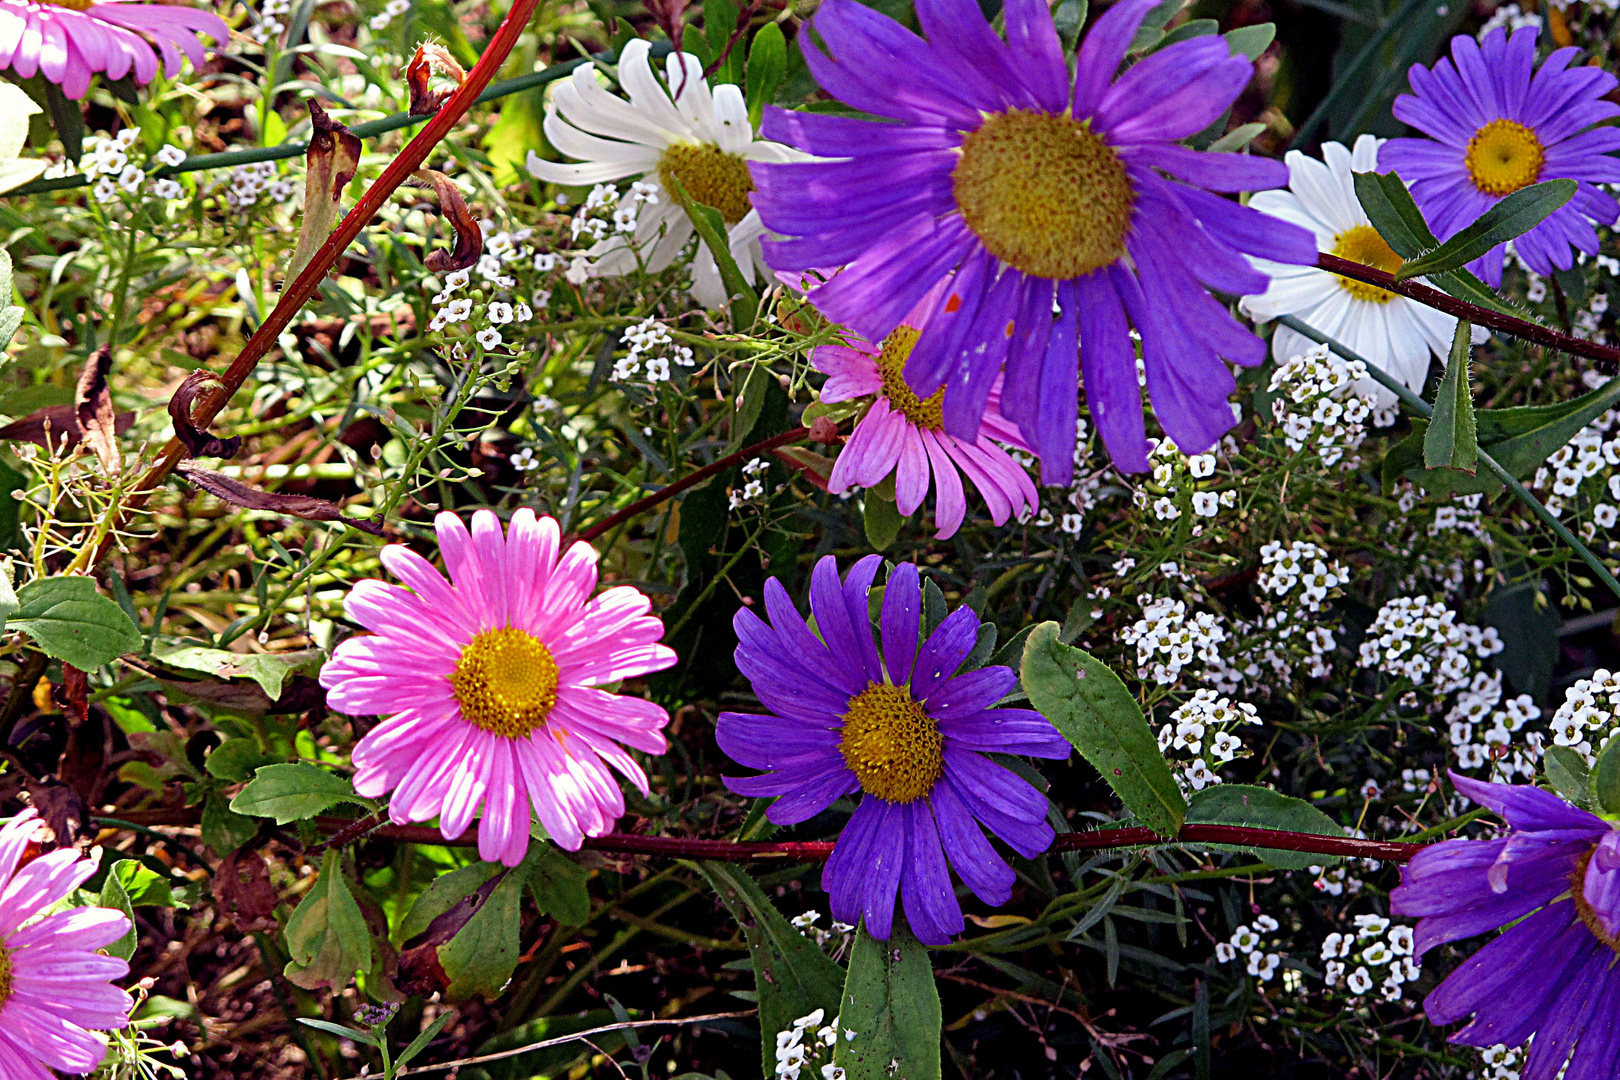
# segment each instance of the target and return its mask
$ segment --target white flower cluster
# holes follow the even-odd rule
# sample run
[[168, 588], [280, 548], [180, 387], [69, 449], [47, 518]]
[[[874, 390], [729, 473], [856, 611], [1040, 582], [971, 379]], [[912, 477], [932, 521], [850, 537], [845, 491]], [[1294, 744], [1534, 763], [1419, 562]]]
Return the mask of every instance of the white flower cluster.
[[[840, 1030], [838, 1016], [819, 1028], [825, 1016], [824, 1010], [818, 1008], [809, 1014], [794, 1021], [792, 1027], [778, 1032], [776, 1038], [776, 1056], [775, 1075], [782, 1080], [799, 1080], [803, 1070], [818, 1066], [823, 1080], [843, 1080], [845, 1071], [830, 1062], [832, 1048], [836, 1045]], [[853, 1037], [855, 1032], [845, 1031], [846, 1042]], [[817, 1028], [812, 1039], [806, 1040], [811, 1028]]]
[[743, 465], [741, 470], [747, 479], [741, 489], [728, 489], [730, 510], [734, 512], [765, 495], [764, 475], [770, 465], [765, 459], [756, 457]]
[[1552, 741], [1555, 745], [1572, 748], [1584, 757], [1589, 765], [1595, 763], [1597, 753], [1615, 732], [1617, 712], [1620, 708], [1620, 676], [1600, 667], [1589, 678], [1580, 680], [1566, 690], [1565, 699], [1553, 716], [1551, 722]]
[[[445, 274], [442, 290], [431, 298], [436, 310], [428, 325], [430, 332], [439, 332], [449, 326], [465, 323], [478, 327], [473, 336], [486, 352], [504, 344], [503, 326], [529, 323], [534, 317], [534, 311], [526, 301], [510, 299], [510, 292], [518, 283], [507, 271], [512, 263], [529, 260], [534, 254], [522, 245], [533, 233], [527, 228], [510, 233], [495, 229], [493, 223], [487, 219], [479, 223], [484, 236], [484, 252], [477, 265]], [[469, 289], [490, 290], [489, 299], [474, 295], [457, 295]], [[475, 319], [475, 313], [481, 306], [481, 317]]]
[[243, 164], [232, 170], [228, 187], [225, 192], [226, 203], [233, 209], [239, 210], [257, 203], [261, 194], [265, 194], [276, 203], [284, 203], [296, 192], [297, 186], [294, 181], [279, 178], [277, 164], [271, 161]]
[[1488, 1070], [1482, 1076], [1482, 1080], [1520, 1080], [1521, 1074], [1520, 1069], [1528, 1055], [1528, 1051], [1531, 1044], [1527, 1042], [1523, 1047], [1511, 1048], [1499, 1043], [1481, 1052], [1481, 1058]]
[[[1523, 11], [1519, 4], [1510, 4], [1498, 8], [1479, 30], [1478, 37], [1482, 39], [1493, 30], [1504, 27], [1510, 33], [1524, 27], [1532, 27], [1539, 31], [1543, 22], [1542, 17], [1536, 13]], [[1542, 289], [1545, 294], [1545, 285], [1542, 281]], [[1555, 2], [1553, 6], [1564, 6]], [[1540, 298], [1531, 297], [1538, 302]]]
[[1392, 924], [1388, 918], [1371, 914], [1354, 916], [1355, 934], [1330, 933], [1323, 943], [1320, 956], [1325, 963], [1325, 982], [1331, 989], [1341, 986], [1352, 995], [1365, 998], [1377, 986], [1383, 999], [1390, 1002], [1402, 1001], [1406, 986], [1420, 976], [1420, 966], [1414, 955], [1414, 935], [1411, 927]]
[[[1160, 521], [1175, 521], [1188, 511], [1197, 519], [1214, 518], [1223, 507], [1229, 508], [1236, 504], [1236, 490], [1215, 491], [1207, 489], [1201, 482], [1214, 476], [1218, 460], [1212, 452], [1186, 457], [1172, 440], [1167, 438], [1156, 442], [1150, 456], [1152, 479], [1134, 492], [1135, 503], [1140, 507], [1150, 506], [1154, 518]], [[1202, 535], [1203, 525], [1195, 522], [1190, 534], [1195, 537]]]
[[1208, 689], [1199, 689], [1193, 698], [1175, 710], [1160, 731], [1158, 738], [1160, 748], [1168, 757], [1173, 750], [1192, 760], [1180, 764], [1182, 785], [1196, 791], [1222, 780], [1210, 767], [1206, 757], [1218, 765], [1248, 754], [1232, 730], [1240, 725], [1261, 723], [1255, 707], [1247, 703], [1234, 703]]
[[120, 192], [136, 194], [145, 181], [146, 173], [139, 165], [131, 161], [129, 155], [139, 136], [139, 129], [126, 127], [113, 137], [87, 137], [84, 141], [84, 153], [80, 160], [80, 168], [86, 176], [95, 179], [91, 194], [98, 203], [112, 202], [120, 197]]
[[1267, 950], [1262, 935], [1274, 933], [1279, 929], [1279, 923], [1271, 915], [1261, 914], [1254, 919], [1253, 924], [1244, 924], [1237, 927], [1227, 942], [1218, 942], [1215, 947], [1216, 959], [1225, 964], [1243, 955], [1247, 973], [1265, 982], [1271, 981], [1279, 969], [1284, 958], [1280, 952]]
[[1261, 589], [1278, 597], [1284, 597], [1298, 585], [1303, 585], [1299, 598], [1301, 605], [1310, 612], [1318, 612], [1332, 591], [1348, 582], [1350, 572], [1343, 564], [1331, 558], [1326, 551], [1312, 542], [1295, 540], [1286, 549], [1280, 541], [1271, 541], [1261, 548], [1261, 570], [1256, 582]]
[[588, 243], [600, 242], [614, 232], [633, 237], [642, 205], [658, 205], [662, 192], [657, 181], [637, 180], [631, 184], [629, 191], [621, 194], [613, 184], [603, 183], [596, 184], [570, 222], [571, 235], [577, 244], [583, 235]]
[[369, 21], [369, 27], [376, 32], [386, 29], [394, 19], [407, 13], [411, 6], [411, 0], [389, 0], [382, 12], [372, 17]]
[[280, 19], [289, 13], [291, 8], [291, 0], [265, 0], [259, 5], [258, 18], [247, 32], [252, 39], [262, 45], [280, 37], [286, 30], [286, 24]]
[[1620, 442], [1620, 433], [1608, 439], [1620, 416], [1611, 409], [1582, 430], [1550, 456], [1533, 477], [1531, 488], [1551, 493], [1543, 496], [1543, 502], [1553, 514], [1562, 516], [1567, 509], [1574, 509], [1583, 537], [1590, 541], [1596, 537], [1598, 530], [1613, 530], [1620, 521]]
[[1121, 639], [1126, 645], [1136, 645], [1138, 677], [1149, 678], [1158, 685], [1171, 685], [1178, 680], [1183, 670], [1198, 660], [1207, 668], [1218, 654], [1216, 647], [1227, 639], [1227, 634], [1211, 613], [1201, 611], [1189, 617], [1185, 602], [1164, 597], [1147, 600], [1141, 607], [1143, 617], [1122, 632]]
[[1475, 658], [1485, 659], [1501, 651], [1504, 646], [1495, 628], [1482, 628], [1456, 620], [1456, 615], [1441, 602], [1419, 597], [1396, 597], [1383, 605], [1360, 648], [1360, 665], [1407, 679], [1419, 687], [1431, 684], [1440, 695], [1468, 686], [1475, 667]]
[[670, 381], [670, 360], [681, 367], [690, 368], [696, 363], [691, 347], [675, 344], [669, 328], [649, 316], [639, 323], [625, 330], [620, 341], [628, 347], [627, 355], [615, 361], [612, 376], [615, 381], [626, 381], [641, 372], [645, 364], [645, 379], [651, 384]]
[[820, 928], [816, 924], [821, 917], [821, 912], [811, 909], [789, 919], [792, 926], [805, 936], [813, 938], [819, 946], [826, 948], [829, 942], [841, 944], [844, 938], [855, 931], [856, 926], [836, 920], [832, 920], [830, 930]]
[[1529, 735], [1524, 746], [1512, 747], [1513, 737], [1527, 722], [1541, 717], [1541, 710], [1527, 693], [1503, 702], [1502, 673], [1477, 672], [1469, 685], [1461, 691], [1446, 718], [1449, 726], [1449, 738], [1457, 757], [1459, 768], [1466, 770], [1482, 768], [1496, 756], [1496, 767], [1503, 781], [1510, 781], [1517, 774], [1531, 780], [1536, 774], [1536, 761], [1540, 754], [1542, 738], [1539, 733]]
[[1433, 517], [1427, 529], [1429, 537], [1437, 536], [1442, 532], [1460, 530], [1490, 544], [1489, 535], [1483, 524], [1483, 515], [1481, 509], [1482, 495], [1476, 493], [1464, 496], [1452, 496], [1450, 503], [1435, 508]]
[[1343, 461], [1346, 468], [1355, 466], [1357, 458], [1345, 456], [1359, 447], [1366, 436], [1366, 423], [1376, 407], [1376, 397], [1353, 392], [1356, 383], [1367, 378], [1366, 366], [1359, 361], [1345, 362], [1323, 345], [1318, 345], [1280, 365], [1272, 375], [1268, 389], [1279, 395], [1272, 402], [1273, 419], [1281, 426], [1286, 446], [1295, 454], [1310, 449], [1318, 455], [1323, 466], [1330, 467]]

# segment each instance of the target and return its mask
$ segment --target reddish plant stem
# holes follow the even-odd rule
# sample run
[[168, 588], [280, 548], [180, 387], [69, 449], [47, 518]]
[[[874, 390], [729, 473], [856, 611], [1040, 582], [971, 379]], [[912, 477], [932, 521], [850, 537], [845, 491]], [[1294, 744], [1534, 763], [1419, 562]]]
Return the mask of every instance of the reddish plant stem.
[[758, 456], [782, 445], [803, 440], [810, 435], [809, 428], [798, 427], [741, 449], [693, 472], [656, 492], [633, 503], [577, 535], [579, 541], [590, 542], [630, 519], [654, 507], [699, 483], [751, 457]]
[[[1188, 824], [1171, 840], [1146, 827], [1103, 829], [1059, 835], [1052, 846], [1054, 851], [1088, 851], [1178, 843], [1256, 847], [1406, 863], [1425, 845], [1215, 824]], [[834, 842], [752, 842], [614, 833], [584, 840], [584, 848], [612, 853], [739, 862], [766, 860], [817, 862], [829, 858]], [[461, 846], [476, 845], [476, 830], [471, 829], [455, 840], [445, 840], [436, 827], [388, 824], [368, 831], [371, 837], [409, 843]], [[145, 811], [126, 811], [115, 815], [118, 820], [145, 826], [198, 824], [201, 817], [197, 807]], [[373, 821], [322, 817], [315, 820], [319, 827], [335, 834], [332, 844], [347, 835], [359, 835]]]
[[1318, 268], [1398, 294], [1473, 323], [1568, 353], [1620, 366], [1620, 349], [1585, 340], [1521, 319], [1489, 310], [1459, 299], [1432, 287], [1410, 280], [1397, 282], [1389, 272], [1322, 252], [1318, 258]]
[[[516, 45], [541, 0], [516, 0], [475, 65], [463, 82], [348, 212], [311, 261], [283, 291], [276, 306], [221, 376], [221, 386], [194, 401], [192, 415], [198, 429], [206, 429], [216, 415], [226, 406], [305, 303], [316, 294], [319, 284], [392, 194], [419, 169], [433, 151], [478, 100]], [[185, 446], [177, 439], [170, 439], [119, 514], [118, 528], [122, 528], [185, 456]], [[89, 562], [98, 563], [111, 543], [116, 530], [110, 531]]]

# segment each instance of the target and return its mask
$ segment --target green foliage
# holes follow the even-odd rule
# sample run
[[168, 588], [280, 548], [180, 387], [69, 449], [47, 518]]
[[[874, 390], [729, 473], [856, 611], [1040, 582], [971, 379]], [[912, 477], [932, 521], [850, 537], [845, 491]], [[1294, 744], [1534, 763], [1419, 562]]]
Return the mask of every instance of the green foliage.
[[304, 762], [265, 765], [256, 771], [252, 781], [230, 801], [230, 810], [250, 816], [274, 818], [278, 826], [312, 818], [341, 803], [367, 804], [354, 793], [352, 784], [346, 779]]
[[107, 954], [127, 961], [132, 957], [138, 945], [132, 901], [124, 884], [123, 875], [119, 872], [124, 865], [132, 863], [144, 870], [135, 860], [121, 860], [112, 866], [104, 879], [99, 898], [99, 906], [122, 911], [129, 922], [129, 929], [121, 938], [106, 947]]
[[1498, 245], [1529, 231], [1572, 199], [1578, 186], [1574, 180], [1562, 179], [1533, 184], [1513, 192], [1495, 204], [1475, 221], [1429, 252], [1414, 258], [1408, 258], [1395, 273], [1396, 281], [1454, 270], [1481, 257]]
[[1589, 774], [1590, 805], [1594, 811], [1609, 816], [1620, 816], [1620, 738], [1612, 738], [1598, 751], [1596, 761]]
[[300, 650], [289, 653], [241, 653], [195, 646], [178, 646], [154, 651], [154, 658], [172, 667], [212, 675], [222, 679], [247, 678], [258, 684], [272, 702], [280, 698], [287, 680], [294, 675], [317, 675], [325, 656], [320, 650]]
[[16, 592], [17, 607], [5, 624], [26, 633], [46, 655], [87, 671], [111, 662], [121, 655], [141, 648], [144, 638], [126, 613], [115, 602], [100, 595], [91, 579], [84, 577], [55, 577], [33, 579]]
[[888, 941], [875, 940], [861, 927], [852, 950], [839, 1013], [839, 1038], [834, 1054], [834, 1064], [844, 1069], [849, 1080], [939, 1080], [942, 1075], [940, 1049], [942, 1010], [927, 949], [917, 941], [898, 913]]
[[511, 977], [521, 951], [519, 936], [521, 901], [526, 880], [545, 845], [536, 843], [519, 867], [500, 871], [485, 899], [478, 904], [462, 928], [446, 943], [438, 948], [439, 960], [450, 982], [445, 994], [452, 1000], [463, 1000], [474, 995], [495, 997]]
[[787, 42], [778, 24], [771, 22], [762, 27], [755, 35], [748, 52], [746, 79], [746, 98], [750, 122], [757, 128], [760, 124], [765, 106], [775, 100], [775, 96], [787, 74]]
[[368, 926], [342, 866], [341, 852], [329, 849], [322, 860], [319, 876], [293, 912], [286, 925], [286, 942], [291, 959], [284, 972], [291, 982], [308, 990], [325, 986], [337, 991], [346, 987], [356, 971], [369, 971], [372, 965], [372, 942]]
[[[1224, 783], [1205, 788], [1192, 796], [1187, 809], [1187, 823], [1235, 825], [1325, 836], [1343, 836], [1343, 829], [1324, 813], [1304, 800], [1254, 785]], [[1243, 848], [1275, 867], [1298, 870], [1313, 866], [1331, 866], [1341, 861], [1338, 856], [1265, 848]], [[1223, 845], [1211, 845], [1218, 850], [1234, 850]]]
[[1424, 438], [1424, 464], [1427, 469], [1453, 469], [1473, 475], [1478, 457], [1477, 430], [1469, 375], [1471, 326], [1467, 320], [1458, 320], [1446, 370], [1437, 392], [1434, 411]]
[[1576, 751], [1568, 747], [1551, 746], [1546, 749], [1543, 763], [1545, 776], [1555, 790], [1574, 805], [1588, 809], [1592, 808], [1591, 770], [1584, 758]]

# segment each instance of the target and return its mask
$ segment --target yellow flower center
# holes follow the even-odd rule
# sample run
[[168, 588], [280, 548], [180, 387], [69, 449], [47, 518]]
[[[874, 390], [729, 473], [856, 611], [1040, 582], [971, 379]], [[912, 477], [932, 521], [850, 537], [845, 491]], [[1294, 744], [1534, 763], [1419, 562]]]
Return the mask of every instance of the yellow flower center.
[[[1392, 273], [1400, 267], [1403, 261], [1371, 225], [1357, 225], [1337, 235], [1330, 254]], [[1357, 299], [1383, 304], [1395, 299], [1396, 294], [1369, 284], [1340, 276], [1339, 281], [1342, 288]]]
[[42, 2], [55, 6], [59, 6], [78, 11], [83, 11], [88, 9], [93, 6], [95, 0], [42, 0]]
[[961, 157], [952, 174], [954, 196], [966, 223], [993, 255], [1026, 274], [1051, 280], [1081, 277], [1116, 261], [1125, 251], [1124, 240], [1134, 204], [1134, 192], [1124, 164], [1116, 152], [1086, 124], [1062, 115], [1016, 109], [992, 115], [962, 143]]
[[0, 942], [0, 1007], [11, 997], [12, 986], [12, 974], [13, 970], [9, 950], [4, 944]]
[[873, 683], [849, 701], [839, 746], [842, 756], [866, 792], [891, 803], [912, 803], [929, 794], [943, 773], [942, 740], [936, 724], [920, 704], [912, 700], [907, 687]]
[[1572, 896], [1578, 917], [1598, 940], [1615, 952], [1620, 954], [1620, 937], [1605, 930], [1597, 913], [1583, 895], [1584, 881], [1588, 866], [1596, 851], [1596, 846], [1580, 859], [1572, 877]]
[[544, 723], [557, 701], [558, 668], [546, 646], [525, 631], [509, 627], [481, 632], [468, 643], [449, 679], [466, 721], [502, 737], [522, 738]]
[[943, 428], [943, 415], [942, 404], [945, 392], [944, 386], [926, 399], [920, 398], [906, 383], [903, 372], [906, 361], [920, 336], [918, 329], [902, 325], [885, 338], [876, 361], [881, 377], [883, 395], [888, 398], [891, 408], [900, 412], [917, 426], [937, 431]]
[[695, 202], [718, 209], [727, 225], [741, 221], [751, 209], [749, 194], [755, 189], [744, 158], [728, 153], [713, 143], [672, 143], [664, 153], [658, 165], [659, 176], [666, 189], [670, 187], [670, 177], [676, 177]]
[[1486, 124], [1476, 131], [1466, 150], [1465, 163], [1476, 188], [1489, 195], [1505, 196], [1539, 180], [1544, 162], [1544, 149], [1533, 131], [1524, 125], [1505, 119], [1497, 119]]

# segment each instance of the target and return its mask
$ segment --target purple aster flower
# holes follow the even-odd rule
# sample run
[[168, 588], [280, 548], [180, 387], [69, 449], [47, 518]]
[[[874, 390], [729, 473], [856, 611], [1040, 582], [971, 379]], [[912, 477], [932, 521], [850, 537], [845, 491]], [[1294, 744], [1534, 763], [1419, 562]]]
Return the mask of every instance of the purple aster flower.
[[1510, 927], [1463, 963], [1425, 1001], [1427, 1016], [1439, 1025], [1474, 1016], [1451, 1040], [1476, 1047], [1519, 1046], [1534, 1036], [1521, 1080], [1554, 1080], [1569, 1063], [1563, 1080], [1611, 1080], [1620, 1053], [1620, 964], [1620, 828], [1535, 787], [1485, 783], [1452, 773], [1457, 790], [1503, 817], [1511, 827], [1507, 837], [1490, 841], [1456, 840], [1425, 847], [1405, 869], [1402, 885], [1391, 894], [1393, 914], [1419, 917], [1414, 943], [1417, 956], [1436, 946], [1506, 926]]
[[853, 790], [865, 793], [821, 874], [835, 919], [855, 924], [864, 916], [869, 934], [885, 941], [890, 935], [897, 892], [910, 928], [926, 944], [944, 944], [965, 925], [949, 876], [951, 868], [980, 899], [994, 906], [1008, 901], [1015, 874], [981, 831], [982, 824], [1026, 858], [1042, 853], [1053, 839], [1045, 798], [1033, 785], [983, 756], [994, 751], [1064, 759], [1071, 747], [1044, 717], [1028, 709], [992, 709], [1018, 682], [1014, 671], [1002, 665], [957, 673], [976, 642], [979, 622], [970, 608], [957, 609], [920, 643], [921, 588], [917, 567], [903, 563], [891, 572], [884, 591], [878, 645], [874, 640], [867, 598], [882, 557], [873, 554], [858, 562], [841, 584], [833, 556], [822, 558], [813, 572], [809, 602], [820, 637], [809, 629], [778, 580], [769, 579], [764, 590], [771, 626], [745, 608], [736, 613], [737, 661], [769, 715], [722, 712], [716, 734], [721, 748], [740, 764], [767, 771], [755, 777], [726, 777], [729, 788], [746, 796], [777, 797], [766, 816], [783, 826], [805, 821]]
[[[1431, 70], [1415, 64], [1408, 75], [1413, 93], [1396, 98], [1393, 115], [1431, 138], [1393, 138], [1380, 149], [1379, 167], [1397, 172], [1407, 184], [1436, 237], [1445, 240], [1471, 223], [1508, 194], [1537, 182], [1566, 178], [1580, 182], [1573, 199], [1512, 243], [1528, 268], [1543, 276], [1572, 265], [1571, 246], [1592, 255], [1600, 248], [1594, 224], [1610, 225], [1620, 218], [1620, 204], [1594, 185], [1620, 181], [1620, 162], [1609, 154], [1620, 147], [1620, 128], [1592, 126], [1620, 115], [1620, 107], [1602, 99], [1617, 86], [1616, 77], [1594, 66], [1567, 67], [1581, 51], [1573, 46], [1555, 51], [1535, 70], [1536, 29], [1525, 26], [1509, 37], [1498, 27], [1478, 42], [1465, 34], [1452, 38], [1451, 59], [1442, 58]], [[1493, 287], [1501, 283], [1504, 247], [1499, 245], [1468, 267]]]
[[1309, 232], [1211, 193], [1279, 187], [1289, 180], [1283, 163], [1239, 154], [1198, 152], [1177, 144], [1220, 118], [1251, 77], [1252, 64], [1215, 35], [1173, 43], [1114, 77], [1139, 25], [1156, 0], [1122, 0], [1101, 17], [1083, 42], [1072, 77], [1044, 0], [1010, 0], [1004, 6], [1006, 41], [994, 34], [973, 0], [918, 0], [915, 10], [926, 40], [855, 0], [825, 0], [812, 22], [830, 56], [803, 35], [800, 43], [813, 76], [833, 97], [892, 122], [772, 109], [764, 122], [765, 135], [831, 161], [752, 165], [754, 204], [767, 228], [790, 238], [765, 242], [766, 260], [780, 271], [846, 266], [811, 295], [820, 310], [872, 342], [883, 341], [935, 284], [951, 279], [905, 366], [905, 378], [921, 399], [947, 385], [943, 427], [955, 437], [974, 440], [997, 374], [1006, 369], [1000, 409], [1041, 457], [1044, 482], [1064, 485], [1072, 477], [1079, 374], [1083, 374], [1089, 411], [1120, 469], [1146, 470], [1147, 447], [1131, 325], [1141, 334], [1149, 395], [1161, 427], [1189, 454], [1207, 449], [1231, 427], [1234, 378], [1226, 363], [1258, 364], [1267, 350], [1205, 288], [1241, 295], [1264, 291], [1269, 279], [1238, 253], [1289, 263], [1314, 263], [1315, 244]]

